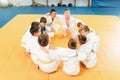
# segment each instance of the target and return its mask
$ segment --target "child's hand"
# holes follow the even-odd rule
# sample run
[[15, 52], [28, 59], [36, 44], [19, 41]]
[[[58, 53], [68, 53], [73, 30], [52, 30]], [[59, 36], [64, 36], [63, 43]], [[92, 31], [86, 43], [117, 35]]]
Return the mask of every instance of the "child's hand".
[[50, 31], [51, 32], [55, 32], [55, 29], [54, 31], [53, 26]]
[[56, 50], [55, 49], [57, 48], [53, 45], [50, 45], [50, 49]]
[[64, 38], [68, 36], [67, 34], [63, 34], [62, 37]]
[[26, 52], [26, 55], [29, 56], [32, 54], [30, 52]]

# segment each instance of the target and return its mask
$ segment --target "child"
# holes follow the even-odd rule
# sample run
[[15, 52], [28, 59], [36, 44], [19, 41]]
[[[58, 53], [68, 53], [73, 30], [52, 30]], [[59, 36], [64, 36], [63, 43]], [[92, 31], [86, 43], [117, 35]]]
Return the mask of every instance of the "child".
[[48, 34], [50, 38], [54, 37], [54, 32], [50, 32], [48, 28], [46, 27], [46, 23], [47, 21], [45, 17], [41, 17], [40, 21], [41, 33], [41, 34], [46, 33]]
[[91, 45], [92, 45], [92, 51], [96, 53], [98, 51], [100, 40], [98, 35], [93, 31], [92, 32], [88, 26], [84, 26], [81, 31], [81, 34], [86, 36], [87, 38], [87, 43]]
[[41, 34], [38, 38], [38, 40], [39, 46], [34, 47], [31, 51], [31, 57], [34, 63], [39, 66], [41, 70], [47, 73], [50, 73], [56, 71], [60, 63], [59, 57], [58, 59], [56, 54], [55, 56], [54, 49], [51, 49], [49, 46], [49, 38], [48, 34]]
[[45, 17], [41, 17], [40, 21], [41, 33], [41, 34], [46, 33], [46, 26], [45, 28], [46, 24], [46, 20], [47, 21]]
[[77, 25], [78, 31], [75, 31], [74, 33], [74, 37], [77, 38], [81, 31], [84, 26], [81, 22], [78, 22]]
[[39, 22], [32, 22], [31, 25], [30, 29], [28, 29], [28, 31], [23, 35], [22, 40], [22, 47], [26, 49], [26, 52], [30, 52], [30, 49], [33, 48], [34, 44], [37, 44], [37, 42], [38, 44], [37, 39], [40, 34], [40, 27]]
[[[78, 29], [77, 33], [77, 37], [81, 32], [81, 30], [85, 27], [83, 26], [88, 26], [84, 24], [83, 24], [80, 22], [78, 22], [77, 25]], [[89, 26], [90, 31], [95, 33], [95, 31], [90, 27]]]
[[78, 41], [80, 45], [80, 46], [77, 51], [78, 55], [78, 59], [87, 67], [85, 68], [92, 68], [96, 65], [97, 61], [96, 55], [92, 50], [92, 46], [86, 42], [87, 40], [86, 36], [82, 35], [78, 35]]
[[55, 9], [51, 9], [50, 13], [46, 14], [45, 17], [47, 20], [46, 26], [52, 27], [52, 25], [56, 17], [56, 10]]
[[58, 54], [63, 62], [64, 63], [63, 68], [63, 70], [66, 74], [71, 75], [77, 75], [79, 73], [80, 69], [79, 65], [80, 67], [80, 65], [78, 60], [76, 51], [77, 45], [77, 43], [75, 39], [73, 38], [69, 40], [68, 45], [69, 48], [58, 48], [57, 50]]
[[81, 22], [82, 24], [86, 24], [84, 22], [73, 17], [71, 17], [70, 12], [70, 10], [69, 9], [65, 9], [64, 12], [64, 17], [61, 17], [60, 19], [63, 24], [63, 28], [62, 26], [64, 33], [63, 37], [64, 36], [65, 38], [68, 34], [67, 33], [69, 30], [71, 33], [71, 35], [74, 39], [75, 35], [76, 34], [74, 34], [76, 30], [75, 25], [77, 22]]
[[46, 26], [48, 30], [49, 31], [53, 32], [57, 32], [59, 30], [60, 26], [54, 23], [55, 20], [59, 20], [59, 16], [56, 11], [55, 9], [51, 9], [50, 13], [48, 13], [44, 16], [47, 20]]
[[84, 25], [80, 22], [77, 23], [78, 31], [80, 33]]
[[[60, 27], [60, 25], [54, 24], [54, 23], [55, 20], [59, 20], [59, 15], [57, 13], [55, 9], [51, 9], [51, 11], [43, 16], [45, 17], [47, 21], [46, 20], [46, 25], [47, 31], [53, 32], [57, 32]], [[39, 21], [39, 20], [40, 19], [36, 20]]]

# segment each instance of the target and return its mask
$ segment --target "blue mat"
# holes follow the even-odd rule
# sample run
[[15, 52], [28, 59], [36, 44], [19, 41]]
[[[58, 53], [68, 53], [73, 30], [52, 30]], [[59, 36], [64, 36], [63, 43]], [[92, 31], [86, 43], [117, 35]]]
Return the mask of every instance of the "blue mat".
[[45, 7], [31, 6], [25, 6], [23, 7], [12, 7], [4, 8], [0, 8], [0, 28], [4, 26], [5, 24], [15, 16], [18, 14], [43, 14], [47, 13], [53, 8], [55, 8], [56, 9], [58, 14], [62, 14], [64, 13], [64, 9], [67, 8], [69, 8], [71, 12], [71, 14], [75, 14], [86, 15], [113, 15], [120, 16], [120, 8], [102, 8], [88, 7]]

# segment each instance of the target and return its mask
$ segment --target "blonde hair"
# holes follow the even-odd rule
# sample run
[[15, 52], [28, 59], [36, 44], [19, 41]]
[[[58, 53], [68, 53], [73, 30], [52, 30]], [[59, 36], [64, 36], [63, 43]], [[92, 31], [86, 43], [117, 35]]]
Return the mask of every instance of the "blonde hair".
[[90, 31], [89, 27], [87, 25], [83, 25], [85, 26], [81, 29], [84, 30], [86, 33], [86, 31]]

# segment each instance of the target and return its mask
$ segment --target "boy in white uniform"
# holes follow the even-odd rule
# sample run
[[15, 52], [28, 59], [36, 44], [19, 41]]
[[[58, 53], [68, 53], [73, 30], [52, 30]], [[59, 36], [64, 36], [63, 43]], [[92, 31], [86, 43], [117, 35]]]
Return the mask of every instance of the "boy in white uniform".
[[25, 48], [26, 52], [30, 52], [31, 48], [33, 48], [35, 44], [38, 44], [37, 39], [40, 34], [40, 26], [39, 22], [32, 22], [31, 26], [28, 28], [27, 32], [23, 35], [22, 40], [22, 47]]
[[56, 57], [58, 56], [54, 53], [54, 49], [51, 49], [48, 44], [49, 42], [49, 38], [47, 34], [41, 34], [38, 39], [39, 46], [34, 47], [31, 51], [31, 57], [34, 63], [39, 66], [40, 70], [45, 71], [43, 72], [50, 73], [56, 71], [60, 63], [59, 57]]
[[54, 21], [59, 19], [58, 15], [56, 14], [56, 10], [55, 9], [51, 9], [50, 13], [49, 13], [44, 16], [47, 20], [46, 26], [48, 30], [49, 31], [53, 32], [57, 32], [60, 27], [59, 25], [55, 24], [54, 25]]
[[49, 31], [47, 27], [46, 26], [47, 19], [45, 17], [41, 17], [40, 21], [41, 33], [41, 34], [46, 33], [48, 34], [50, 38], [54, 37], [54, 32]]
[[77, 55], [76, 50], [77, 44], [76, 40], [72, 38], [72, 39], [69, 40], [68, 45], [69, 48], [59, 48], [56, 50], [58, 55], [59, 55], [61, 60], [62, 60], [64, 65], [63, 66], [63, 70], [66, 74], [71, 75], [77, 75], [78, 74], [80, 70], [80, 66]]
[[92, 45], [86, 42], [87, 40], [86, 36], [82, 35], [78, 35], [78, 43], [80, 43], [80, 46], [77, 51], [78, 55], [78, 58], [80, 61], [81, 62], [87, 67], [85, 68], [92, 68], [96, 65], [97, 61], [97, 59], [96, 55], [92, 50]]
[[84, 22], [75, 18], [70, 16], [70, 10], [69, 9], [65, 9], [64, 12], [64, 16], [62, 16], [61, 15], [60, 20], [63, 24], [63, 28], [62, 26], [64, 33], [64, 35], [62, 36], [66, 37], [67, 36], [67, 32], [71, 32], [72, 33], [72, 37], [75, 37], [76, 33], [75, 35], [76, 29], [75, 24], [79, 22], [83, 23], [81, 24], [86, 24]]
[[[87, 25], [80, 23], [82, 22], [79, 22], [77, 23], [78, 31], [76, 31], [76, 37], [75, 35], [76, 39], [81, 32], [84, 26], [85, 26]], [[90, 32], [94, 32], [95, 34], [95, 31], [90, 27], [89, 26]]]
[[87, 38], [87, 43], [91, 45], [92, 46], [92, 50], [95, 54], [97, 52], [99, 47], [100, 41], [100, 39], [98, 35], [93, 31], [92, 32], [88, 26], [84, 26], [81, 31], [81, 34], [86, 36]]

